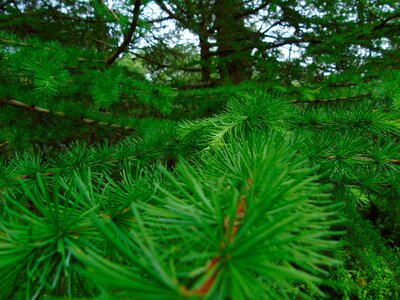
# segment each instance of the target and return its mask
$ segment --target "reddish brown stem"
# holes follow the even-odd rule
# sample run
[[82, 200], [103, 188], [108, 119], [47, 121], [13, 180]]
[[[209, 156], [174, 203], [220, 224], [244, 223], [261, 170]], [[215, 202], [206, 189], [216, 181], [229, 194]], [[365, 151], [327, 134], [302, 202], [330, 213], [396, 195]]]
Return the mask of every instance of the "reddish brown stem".
[[[233, 222], [230, 222], [229, 216], [226, 216], [223, 221], [223, 227], [225, 232], [224, 236], [224, 240], [220, 242], [220, 250], [224, 249], [226, 246], [226, 241], [233, 245], [237, 233], [240, 227], [240, 222], [244, 219], [245, 215], [246, 205], [246, 199], [245, 195], [241, 195], [240, 200], [236, 208], [235, 216]], [[216, 256], [207, 264], [205, 274], [212, 272], [205, 282], [198, 288], [192, 289], [188, 289], [185, 287], [182, 288], [182, 294], [186, 296], [204, 296], [209, 292], [221, 270], [221, 266], [216, 266], [220, 261], [222, 257], [220, 256]], [[247, 189], [250, 189], [253, 181], [249, 178], [247, 181]]]

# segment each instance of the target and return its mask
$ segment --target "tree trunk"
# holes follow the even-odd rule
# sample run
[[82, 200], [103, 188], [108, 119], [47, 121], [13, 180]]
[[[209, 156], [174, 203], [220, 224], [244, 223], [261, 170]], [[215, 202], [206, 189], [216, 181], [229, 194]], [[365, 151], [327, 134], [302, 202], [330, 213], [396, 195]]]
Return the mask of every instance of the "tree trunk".
[[201, 79], [203, 82], [210, 81], [211, 79], [211, 73], [210, 60], [209, 62], [210, 56], [210, 46], [208, 41], [206, 37], [199, 36], [200, 40], [199, 46], [200, 46], [201, 69]]
[[217, 50], [218, 64], [218, 69], [221, 80], [234, 83], [238, 83], [251, 78], [252, 70], [251, 47], [249, 47], [249, 42], [253, 42], [249, 38], [249, 30], [246, 29], [243, 18], [236, 18], [234, 17], [244, 10], [243, 4], [238, 0], [217, 0], [215, 3], [215, 21]]

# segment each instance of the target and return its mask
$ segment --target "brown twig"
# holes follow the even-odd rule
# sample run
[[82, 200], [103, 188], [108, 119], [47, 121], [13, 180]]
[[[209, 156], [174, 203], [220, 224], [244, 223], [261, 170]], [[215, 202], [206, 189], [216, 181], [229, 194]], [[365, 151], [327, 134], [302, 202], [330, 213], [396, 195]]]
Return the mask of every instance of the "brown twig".
[[123, 51], [125, 51], [131, 42], [138, 23], [140, 11], [140, 7], [142, 3], [142, 1], [140, 0], [136, 0], [134, 6], [133, 13], [133, 17], [127, 34], [125, 36], [124, 34], [124, 39], [120, 46], [117, 47], [117, 48], [110, 56], [106, 61], [106, 66], [111, 66], [113, 63]]
[[[224, 235], [224, 239], [220, 243], [220, 249], [222, 250], [226, 247], [228, 242], [231, 246], [234, 242], [237, 233], [240, 227], [240, 222], [244, 219], [245, 215], [246, 207], [246, 199], [245, 195], [241, 195], [239, 202], [236, 208], [234, 219], [231, 222], [229, 216], [225, 216], [223, 221]], [[223, 257], [219, 255], [212, 258], [207, 264], [205, 274], [210, 273], [209, 276], [199, 288], [189, 289], [185, 287], [181, 287], [181, 293], [185, 296], [203, 296], [207, 294], [212, 287], [215, 281], [221, 270], [221, 266], [218, 264]], [[250, 189], [252, 182], [250, 178], [246, 181], [248, 182], [247, 188]]]
[[106, 42], [96, 38], [92, 38], [92, 40], [109, 48], [111, 48], [114, 46]]
[[380, 18], [382, 21], [380, 22], [382, 23], [380, 23], [374, 27], [373, 27], [372, 31], [376, 31], [384, 27], [392, 20], [400, 17], [400, 12], [398, 12], [390, 16], [385, 19], [383, 19], [383, 20]]
[[[51, 111], [48, 109], [43, 108], [32, 105], [29, 105], [25, 103], [16, 100], [10, 99], [0, 99], [0, 105], [7, 105], [12, 106], [26, 110], [40, 113], [51, 114], [62, 117], [68, 117], [64, 112], [56, 111]], [[82, 117], [81, 118], [77, 118], [77, 120], [90, 125], [92, 124], [96, 124], [100, 126], [108, 126], [112, 128], [118, 129], [129, 130], [134, 130], [133, 128], [126, 126], [105, 122], [95, 120]]]
[[4, 142], [0, 144], [0, 148], [5, 147], [8, 143], [9, 145], [9, 141], [4, 141]]
[[[6, 180], [13, 181], [20, 180], [33, 179], [37, 176], [35, 175], [20, 175], [10, 178], [6, 178], [2, 180]], [[47, 172], [45, 173], [40, 173], [36, 174], [39, 175], [43, 177], [48, 177], [53, 176], [57, 173], [53, 172]]]
[[[359, 157], [341, 157], [334, 155], [327, 155], [325, 156], [320, 156], [320, 158], [331, 160], [344, 158], [345, 159], [351, 159], [355, 161], [364, 162], [371, 162], [377, 164], [379, 164], [379, 161], [369, 157], [363, 157], [365, 156]], [[398, 165], [400, 165], [400, 160], [396, 159], [390, 159], [383, 161], [386, 163]]]
[[295, 99], [290, 102], [293, 103], [314, 103], [333, 102], [342, 101], [353, 100], [357, 98], [369, 96], [373, 93], [370, 92], [365, 92], [363, 93], [351, 96], [345, 97], [327, 98], [322, 99], [306, 100], [307, 101], [303, 100]]
[[113, 17], [117, 22], [119, 22], [119, 18], [118, 17], [112, 9], [105, 4], [103, 0], [98, 0], [98, 2], [102, 4], [106, 9]]
[[4, 43], [5, 44], [21, 46], [26, 47], [32, 47], [32, 44], [20, 42], [12, 41], [14, 40], [9, 40], [2, 38], [1, 40], [0, 38], [0, 42]]

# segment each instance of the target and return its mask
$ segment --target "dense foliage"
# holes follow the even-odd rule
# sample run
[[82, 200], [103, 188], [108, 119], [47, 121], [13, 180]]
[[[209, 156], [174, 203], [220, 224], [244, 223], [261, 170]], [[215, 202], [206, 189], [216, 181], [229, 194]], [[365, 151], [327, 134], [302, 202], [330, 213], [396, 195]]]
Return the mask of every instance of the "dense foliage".
[[[395, 1], [257, 1], [221, 0], [159, 1], [2, 1], [0, 8], [0, 299], [101, 299], [400, 299], [400, 87], [399, 54], [400, 4]], [[182, 42], [185, 31], [193, 35], [192, 41]]]

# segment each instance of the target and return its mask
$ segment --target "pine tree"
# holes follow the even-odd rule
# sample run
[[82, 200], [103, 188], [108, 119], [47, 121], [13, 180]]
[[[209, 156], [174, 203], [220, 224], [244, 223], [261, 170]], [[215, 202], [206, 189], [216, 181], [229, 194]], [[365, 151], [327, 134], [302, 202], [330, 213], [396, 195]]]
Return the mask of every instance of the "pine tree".
[[[395, 299], [400, 296], [399, 256], [400, 202], [400, 93], [398, 63], [398, 3], [369, 1], [355, 4], [348, 14], [346, 1], [332, 4], [316, 1], [310, 9], [308, 2], [284, 1], [278, 4], [252, 1], [235, 1], [237, 10], [222, 14], [223, 2], [184, 1], [204, 10], [175, 18], [201, 37], [208, 14], [219, 14], [219, 20], [237, 22], [215, 42], [231, 47], [225, 61], [214, 61], [203, 55], [202, 40], [198, 52], [177, 45], [158, 65], [158, 84], [147, 79], [150, 55], [168, 48], [167, 37], [142, 55], [135, 41], [154, 33], [150, 26], [163, 20], [149, 20], [145, 14], [147, 1], [116, 1], [112, 7], [105, 1], [5, 1], [0, 8], [0, 115], [0, 299], [80, 298], [133, 299], [317, 299], [325, 298]], [[271, 22], [295, 28], [294, 36], [277, 35], [275, 42], [250, 41], [255, 31], [241, 16], [261, 17], [267, 10]], [[280, 44], [305, 43], [300, 59], [282, 61], [274, 51]], [[191, 79], [205, 80], [218, 79], [217, 87], [204, 89], [179, 89]], [[174, 65], [176, 70], [174, 85], [161, 81], [174, 75], [167, 69]], [[189, 66], [203, 76], [186, 76]], [[238, 82], [250, 76], [254, 79], [234, 86], [226, 83]], [[256, 52], [246, 52], [244, 45], [253, 46]], [[180, 1], [166, 1], [170, 8]], [[141, 55], [141, 59], [133, 60], [131, 55]], [[310, 16], [311, 8], [320, 13]], [[254, 71], [249, 74], [244, 62]]]

